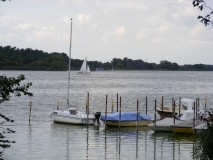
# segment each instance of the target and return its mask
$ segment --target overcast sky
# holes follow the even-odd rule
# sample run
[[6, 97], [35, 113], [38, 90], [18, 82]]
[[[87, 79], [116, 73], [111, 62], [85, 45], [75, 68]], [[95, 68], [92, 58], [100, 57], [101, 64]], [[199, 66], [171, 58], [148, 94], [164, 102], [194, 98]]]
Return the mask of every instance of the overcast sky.
[[[159, 64], [161, 60], [165, 60], [178, 63], [179, 65], [188, 64], [195, 64], [199, 63], [206, 64], [213, 64], [213, 29], [209, 29], [197, 20], [198, 15], [205, 15], [205, 11], [209, 13], [212, 10], [206, 9], [202, 12], [192, 6], [192, 0], [14, 0], [8, 1], [4, 2], [0, 1], [0, 45], [4, 46], [8, 45], [19, 48], [29, 48], [41, 50], [49, 53], [56, 52], [69, 54], [70, 19], [73, 19], [72, 27], [73, 31], [72, 38], [72, 58], [77, 59], [84, 59], [86, 55], [89, 61], [97, 60], [103, 62], [111, 61], [114, 58], [122, 58], [126, 57], [134, 60], [141, 59], [150, 63], [155, 63]], [[206, 0], [208, 6], [213, 7], [213, 0]]]

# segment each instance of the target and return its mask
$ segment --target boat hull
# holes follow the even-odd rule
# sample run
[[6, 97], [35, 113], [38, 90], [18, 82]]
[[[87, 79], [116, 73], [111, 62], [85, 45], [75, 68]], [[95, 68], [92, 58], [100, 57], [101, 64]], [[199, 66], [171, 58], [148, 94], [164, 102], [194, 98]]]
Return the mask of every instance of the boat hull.
[[91, 72], [79, 72], [76, 74], [81, 75], [91, 75]]
[[174, 130], [175, 133], [193, 133], [196, 131], [192, 128], [184, 127], [175, 127]]
[[[163, 111], [156, 110], [160, 116], [161, 119], [168, 118], [172, 118], [174, 114], [173, 112]], [[178, 113], [175, 113], [176, 116]]]
[[87, 124], [90, 125], [94, 125], [95, 123], [95, 118], [88, 118], [88, 121], [87, 118], [83, 118], [75, 115], [71, 115], [67, 116], [62, 115], [52, 114], [52, 118], [54, 123], [59, 123], [70, 124], [83, 125]]
[[147, 126], [153, 122], [152, 120], [141, 120], [143, 121], [138, 121], [138, 125], [137, 126], [137, 121], [119, 121], [121, 122], [117, 121], [103, 121], [103, 123], [107, 126], [116, 127], [120, 127], [118, 126], [123, 127], [134, 127], [139, 126], [137, 127]]
[[173, 126], [157, 126], [151, 125], [153, 126], [150, 126], [153, 131], [158, 132], [173, 132]]

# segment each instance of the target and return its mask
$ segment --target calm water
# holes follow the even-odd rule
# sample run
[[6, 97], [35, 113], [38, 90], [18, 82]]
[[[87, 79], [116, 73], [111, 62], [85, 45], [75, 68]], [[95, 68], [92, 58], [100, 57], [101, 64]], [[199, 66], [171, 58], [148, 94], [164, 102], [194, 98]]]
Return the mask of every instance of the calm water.
[[[57, 124], [52, 123], [50, 115], [50, 111], [56, 108], [56, 100], [60, 100], [60, 108], [65, 108], [66, 104], [68, 79], [68, 72], [53, 72], [31, 71], [0, 71], [0, 75], [14, 76], [16, 77], [21, 74], [24, 74], [26, 78], [25, 82], [32, 82], [33, 86], [30, 90], [35, 96], [31, 98], [23, 96], [19, 98], [13, 96], [10, 101], [1, 104], [0, 108], [3, 113], [9, 117], [15, 120], [15, 123], [9, 125], [10, 129], [16, 130], [16, 134], [6, 135], [10, 140], [14, 140], [17, 142], [11, 148], [4, 151], [3, 157], [10, 160], [17, 159], [38, 159], [42, 159], [46, 160], [51, 159], [113, 159], [148, 159], [153, 160], [164, 159], [192, 159], [190, 156], [194, 144], [188, 140], [174, 141], [168, 141], [166, 133], [159, 133], [155, 134], [148, 128], [139, 128], [138, 132], [135, 128], [123, 128], [120, 132], [117, 128], [112, 129], [108, 128], [91, 126], [76, 126]], [[111, 101], [116, 102], [118, 92], [122, 100], [122, 110], [129, 111], [136, 111], [136, 106], [137, 98], [139, 101], [139, 109], [141, 113], [145, 113], [145, 98], [148, 97], [148, 114], [154, 118], [154, 101], [156, 98], [158, 106], [162, 96], [164, 96], [164, 104], [170, 105], [173, 97], [177, 101], [179, 97], [196, 99], [198, 96], [203, 104], [205, 97], [207, 100], [207, 107], [211, 107], [213, 103], [213, 85], [212, 81], [213, 77], [213, 72], [193, 72], [145, 71], [114, 71], [92, 72], [90, 76], [78, 75], [73, 71], [71, 74], [71, 81], [70, 102], [72, 106], [76, 106], [80, 110], [85, 111], [85, 101], [89, 92], [91, 110], [104, 112], [105, 108], [106, 94], [108, 94], [108, 107], [111, 112]], [[29, 102], [33, 102], [31, 122], [29, 125]], [[116, 108], [116, 103], [113, 107]]]

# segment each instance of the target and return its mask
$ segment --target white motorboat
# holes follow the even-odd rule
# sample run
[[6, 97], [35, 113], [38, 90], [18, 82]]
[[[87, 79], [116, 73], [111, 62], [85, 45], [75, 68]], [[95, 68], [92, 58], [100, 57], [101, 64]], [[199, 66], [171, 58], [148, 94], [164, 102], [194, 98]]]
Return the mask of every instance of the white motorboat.
[[[180, 107], [180, 111], [179, 111], [179, 107], [177, 104], [175, 107], [175, 113], [176, 115], [180, 112], [181, 113], [186, 112], [184, 111], [194, 110], [194, 102], [196, 102], [192, 99], [186, 98], [182, 98], [181, 101]], [[156, 110], [159, 114], [161, 118], [162, 119], [167, 117], [167, 118], [171, 117], [169, 118], [173, 117], [174, 111], [173, 113], [173, 109], [174, 107], [170, 106], [163, 106], [163, 109], [161, 106], [160, 108], [156, 108]], [[204, 112], [202, 106], [203, 105], [199, 102], [197, 110], [199, 111], [197, 112]]]
[[[190, 128], [188, 123], [193, 124], [194, 119], [199, 119], [200, 117], [198, 116], [196, 117], [194, 110], [189, 110], [182, 112], [179, 118], [179, 115], [178, 115], [174, 118], [165, 118], [161, 120], [155, 122], [148, 125], [150, 127], [155, 131], [171, 131], [180, 132], [182, 131], [177, 131], [179, 127], [180, 128], [184, 128], [182, 127], [189, 128], [191, 132], [192, 125], [191, 128]], [[195, 126], [201, 123], [201, 120], [194, 120], [196, 121], [196, 125]], [[187, 134], [188, 131], [185, 130]], [[177, 119], [178, 118], [180, 119]]]
[[[159, 121], [157, 121], [154, 123], [149, 124], [148, 126], [151, 127], [152, 130], [157, 131], [161, 131], [172, 132], [173, 130], [174, 118], [165, 118]], [[175, 119], [175, 124], [178, 124], [182, 122], [182, 121]]]
[[68, 94], [67, 105], [67, 109], [62, 111], [58, 109], [59, 103], [57, 104], [57, 108], [56, 110], [51, 112], [51, 116], [54, 122], [59, 123], [76, 124], [80, 125], [89, 124], [95, 124], [95, 115], [93, 114], [89, 114], [89, 111], [88, 106], [86, 113], [81, 112], [76, 109], [77, 108], [71, 107], [69, 105], [69, 99], [70, 81], [70, 75], [71, 57], [71, 49], [72, 31], [72, 18], [71, 21], [71, 26], [70, 41], [69, 58], [69, 68], [68, 85]]
[[77, 74], [90, 75], [91, 74], [89, 66], [87, 62], [87, 58], [86, 56], [81, 67], [80, 71], [77, 72]]

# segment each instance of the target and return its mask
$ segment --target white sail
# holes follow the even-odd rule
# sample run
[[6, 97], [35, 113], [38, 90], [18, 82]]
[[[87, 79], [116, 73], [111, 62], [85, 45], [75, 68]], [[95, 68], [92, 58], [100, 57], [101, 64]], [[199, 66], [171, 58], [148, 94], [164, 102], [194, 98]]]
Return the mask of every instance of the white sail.
[[90, 74], [90, 69], [88, 64], [87, 63], [87, 57], [85, 57], [85, 58], [81, 67], [81, 68], [77, 74]]
[[90, 72], [90, 69], [88, 64], [87, 67], [87, 72]]
[[86, 72], [87, 70], [87, 59], [85, 57], [85, 60], [84, 60], [80, 70], [80, 72]]

